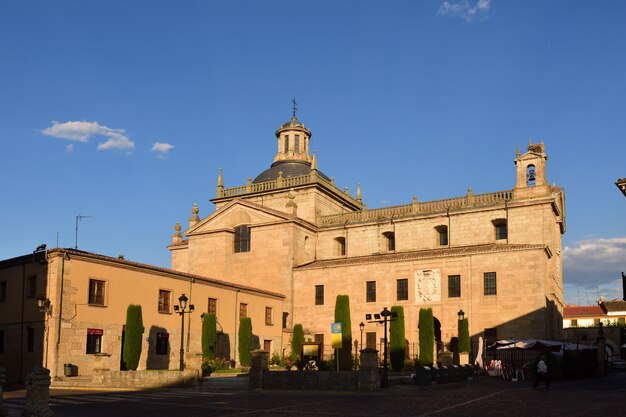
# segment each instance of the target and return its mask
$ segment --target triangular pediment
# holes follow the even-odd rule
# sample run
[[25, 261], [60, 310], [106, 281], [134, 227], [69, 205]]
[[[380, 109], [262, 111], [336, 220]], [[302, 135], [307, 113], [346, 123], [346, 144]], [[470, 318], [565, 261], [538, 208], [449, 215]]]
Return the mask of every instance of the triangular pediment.
[[229, 203], [191, 227], [183, 233], [187, 236], [221, 230], [231, 230], [240, 225], [268, 224], [290, 220], [295, 220], [302, 221], [295, 216], [265, 207], [248, 201], [236, 199]]

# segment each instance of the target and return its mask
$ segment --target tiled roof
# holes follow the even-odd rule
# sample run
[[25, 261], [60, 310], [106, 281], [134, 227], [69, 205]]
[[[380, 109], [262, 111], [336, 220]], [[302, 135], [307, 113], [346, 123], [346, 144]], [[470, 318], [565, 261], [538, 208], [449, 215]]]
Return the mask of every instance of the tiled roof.
[[314, 269], [332, 267], [365, 264], [378, 263], [399, 262], [422, 259], [472, 255], [490, 253], [542, 249], [548, 251], [548, 246], [541, 244], [486, 244], [482, 245], [477, 245], [458, 247], [431, 249], [415, 251], [354, 257], [324, 260], [319, 260], [293, 268], [299, 270]]
[[607, 301], [603, 301], [602, 304], [604, 305], [607, 312], [621, 312], [626, 311], [626, 301], [617, 299], [615, 300]]
[[196, 281], [208, 283], [216, 285], [255, 292], [285, 299], [285, 295], [263, 289], [241, 285], [234, 283], [213, 278], [182, 272], [147, 264], [140, 263], [118, 258], [111, 257], [94, 253], [72, 249], [54, 248], [47, 251], [48, 254], [59, 253], [65, 253], [76, 256], [83, 256], [89, 258], [133, 267], [177, 276], [183, 278], [189, 278]]
[[563, 318], [578, 317], [591, 317], [604, 316], [605, 312], [600, 305], [585, 306], [571, 305], [565, 305], [563, 312]]

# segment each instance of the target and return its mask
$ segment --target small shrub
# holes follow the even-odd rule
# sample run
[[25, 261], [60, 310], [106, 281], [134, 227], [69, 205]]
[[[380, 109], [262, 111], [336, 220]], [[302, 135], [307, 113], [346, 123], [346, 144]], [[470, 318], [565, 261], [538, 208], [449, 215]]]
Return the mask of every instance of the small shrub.
[[270, 359], [269, 364], [275, 366], [279, 366], [281, 363], [282, 359], [279, 353], [275, 352], [271, 355]]

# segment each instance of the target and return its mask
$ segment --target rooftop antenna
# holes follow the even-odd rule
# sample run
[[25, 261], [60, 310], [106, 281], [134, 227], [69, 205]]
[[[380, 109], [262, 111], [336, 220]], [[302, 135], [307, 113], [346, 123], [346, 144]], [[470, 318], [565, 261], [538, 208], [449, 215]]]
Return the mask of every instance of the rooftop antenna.
[[74, 218], [76, 219], [75, 228], [75, 249], [77, 249], [78, 230], [79, 219], [80, 220], [81, 220], [85, 218], [91, 218], [92, 216], [83, 215], [80, 213]]
[[296, 118], [297, 104], [295, 97], [292, 100], [292, 104], [293, 104], [292, 108], [293, 112], [293, 117]]

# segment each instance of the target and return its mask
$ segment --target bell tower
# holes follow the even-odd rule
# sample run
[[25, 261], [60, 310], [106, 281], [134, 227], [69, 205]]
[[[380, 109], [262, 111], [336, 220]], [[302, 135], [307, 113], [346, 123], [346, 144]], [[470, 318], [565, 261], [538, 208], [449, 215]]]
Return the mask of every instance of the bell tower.
[[527, 152], [521, 155], [518, 147], [514, 162], [516, 166], [516, 184], [514, 190], [514, 199], [522, 199], [542, 197], [549, 193], [549, 185], [546, 178], [546, 166], [547, 156], [545, 152], [545, 146], [543, 142], [534, 145], [529, 137]]
[[274, 163], [281, 161], [298, 161], [310, 164], [313, 160], [309, 152], [309, 143], [311, 136], [311, 132], [301, 122], [297, 120], [296, 114], [297, 108], [295, 98], [292, 100], [293, 106], [293, 114], [291, 120], [279, 127], [275, 134], [278, 141], [278, 151], [273, 160]]

